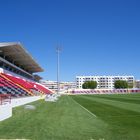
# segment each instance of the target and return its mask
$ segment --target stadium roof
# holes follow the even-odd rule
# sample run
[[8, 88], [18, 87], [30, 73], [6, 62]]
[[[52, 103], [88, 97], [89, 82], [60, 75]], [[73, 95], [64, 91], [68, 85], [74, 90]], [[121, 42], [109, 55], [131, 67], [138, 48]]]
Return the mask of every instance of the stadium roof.
[[29, 70], [31, 73], [38, 72], [42, 72], [43, 70], [39, 65], [32, 57], [22, 46], [20, 43], [0, 43], [0, 52], [4, 54], [4, 56], [5, 56], [11, 59], [14, 63], [18, 64], [24, 68], [25, 70]]

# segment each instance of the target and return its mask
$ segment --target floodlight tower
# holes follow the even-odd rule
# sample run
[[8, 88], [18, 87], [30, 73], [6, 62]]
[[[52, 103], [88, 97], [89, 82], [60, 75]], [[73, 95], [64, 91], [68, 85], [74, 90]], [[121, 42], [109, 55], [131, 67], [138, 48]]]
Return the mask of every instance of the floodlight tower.
[[60, 75], [59, 72], [60, 71], [59, 68], [60, 67], [59, 64], [59, 57], [61, 50], [61, 48], [59, 47], [56, 48], [57, 56], [57, 93], [58, 95], [60, 90], [60, 86], [59, 75]]

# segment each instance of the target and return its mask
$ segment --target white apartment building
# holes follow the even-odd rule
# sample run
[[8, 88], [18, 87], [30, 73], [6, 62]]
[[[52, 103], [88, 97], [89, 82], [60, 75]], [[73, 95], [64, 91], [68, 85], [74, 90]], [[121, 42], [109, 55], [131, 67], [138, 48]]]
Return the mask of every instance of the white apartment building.
[[80, 89], [81, 89], [84, 82], [87, 81], [96, 81], [97, 83], [97, 88], [100, 89], [113, 89], [114, 87], [114, 82], [117, 80], [124, 80], [128, 82], [129, 84], [134, 83], [134, 76], [76, 76], [76, 87]]

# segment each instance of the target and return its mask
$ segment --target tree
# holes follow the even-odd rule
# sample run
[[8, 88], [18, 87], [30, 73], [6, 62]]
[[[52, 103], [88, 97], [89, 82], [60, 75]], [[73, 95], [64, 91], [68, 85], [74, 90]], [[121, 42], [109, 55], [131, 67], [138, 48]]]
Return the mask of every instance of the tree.
[[114, 87], [117, 89], [123, 89], [128, 88], [128, 82], [123, 80], [116, 80], [114, 84]]
[[97, 82], [95, 81], [88, 81], [84, 82], [84, 84], [82, 86], [83, 89], [95, 89], [97, 86]]

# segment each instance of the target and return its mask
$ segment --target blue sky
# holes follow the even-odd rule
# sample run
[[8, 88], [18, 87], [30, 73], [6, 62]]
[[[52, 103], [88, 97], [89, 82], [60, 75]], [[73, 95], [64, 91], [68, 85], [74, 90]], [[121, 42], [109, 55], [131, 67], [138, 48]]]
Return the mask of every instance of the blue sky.
[[76, 75], [134, 75], [138, 79], [140, 79], [140, 65], [139, 61], [140, 55], [140, 0], [0, 0], [0, 42], [20, 42], [45, 70], [43, 73], [39, 73], [44, 79], [51, 80], [56, 80], [56, 66], [57, 58], [55, 50], [58, 44], [62, 49], [60, 56], [60, 81], [74, 81]]

